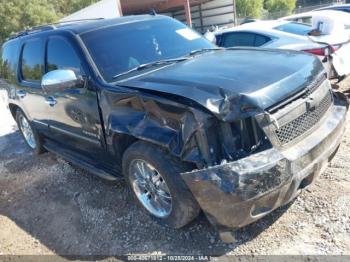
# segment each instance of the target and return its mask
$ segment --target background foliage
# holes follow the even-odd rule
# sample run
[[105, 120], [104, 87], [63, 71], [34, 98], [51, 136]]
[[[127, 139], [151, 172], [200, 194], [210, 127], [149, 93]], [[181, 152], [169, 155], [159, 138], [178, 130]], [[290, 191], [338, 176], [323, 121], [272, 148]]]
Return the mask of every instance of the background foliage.
[[267, 11], [272, 13], [279, 12], [283, 13], [285, 15], [289, 14], [296, 6], [296, 1], [294, 0], [265, 0], [264, 6]]
[[11, 33], [23, 30], [27, 27], [54, 22], [63, 17], [93, 3], [99, 0], [0, 0], [0, 43], [2, 43]]
[[260, 17], [263, 10], [263, 8], [264, 0], [253, 0], [255, 1], [249, 0], [236, 0], [237, 12], [238, 17], [242, 18], [249, 17], [259, 18]]
[[259, 18], [266, 13], [270, 13], [281, 12], [281, 15], [288, 15], [295, 9], [297, 0], [236, 0], [237, 8], [237, 13], [239, 18], [243, 18], [247, 17], [254, 18]]

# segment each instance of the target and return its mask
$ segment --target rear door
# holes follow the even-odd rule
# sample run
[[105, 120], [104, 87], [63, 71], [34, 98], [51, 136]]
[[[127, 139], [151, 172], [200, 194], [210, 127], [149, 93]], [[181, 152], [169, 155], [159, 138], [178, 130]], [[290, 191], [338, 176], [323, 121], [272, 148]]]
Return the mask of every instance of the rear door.
[[43, 93], [41, 86], [41, 79], [44, 72], [44, 40], [41, 38], [31, 38], [22, 42], [18, 69], [19, 83], [15, 93], [20, 106], [26, 114], [32, 121], [37, 129], [42, 132], [47, 132], [48, 116], [46, 110], [46, 106]]
[[87, 74], [86, 62], [81, 50], [75, 40], [70, 34], [59, 36], [49, 36], [46, 45], [46, 73], [58, 69], [70, 69], [87, 81], [85, 87], [75, 87], [54, 93], [45, 93], [46, 106], [45, 112], [49, 118], [49, 128], [52, 135], [53, 139], [75, 151], [79, 151], [85, 155], [87, 154], [93, 157], [98, 155], [103, 151], [102, 142], [103, 134], [101, 126], [96, 92], [90, 84]]

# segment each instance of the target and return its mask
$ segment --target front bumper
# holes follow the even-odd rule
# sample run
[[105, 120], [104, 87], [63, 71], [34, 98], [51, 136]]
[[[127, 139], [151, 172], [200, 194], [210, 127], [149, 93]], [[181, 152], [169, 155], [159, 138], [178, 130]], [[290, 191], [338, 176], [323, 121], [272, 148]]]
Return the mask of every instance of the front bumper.
[[297, 196], [303, 188], [311, 184], [318, 175], [323, 172], [329, 162], [335, 154], [341, 142], [345, 129], [346, 116], [348, 108], [347, 98], [341, 94], [336, 94], [335, 103], [329, 110], [316, 130], [300, 142], [283, 151], [279, 151], [274, 148], [261, 152], [239, 160], [204, 169], [181, 174], [184, 180], [212, 224], [221, 231], [240, 228], [255, 221], [268, 214], [277, 208], [289, 202]]

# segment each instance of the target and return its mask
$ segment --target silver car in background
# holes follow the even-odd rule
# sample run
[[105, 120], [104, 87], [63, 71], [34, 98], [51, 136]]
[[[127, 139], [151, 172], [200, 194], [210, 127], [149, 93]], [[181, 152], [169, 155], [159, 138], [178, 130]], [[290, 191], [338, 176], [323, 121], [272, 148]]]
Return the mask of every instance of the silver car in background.
[[217, 45], [225, 48], [232, 47], [240, 47], [244, 46], [270, 48], [287, 49], [307, 52], [316, 55], [321, 61], [329, 74], [329, 78], [341, 78], [350, 73], [345, 70], [340, 70], [341, 76], [335, 68], [334, 69], [332, 56], [337, 53], [342, 46], [335, 43], [324, 42], [322, 37], [311, 37], [307, 34], [313, 29], [311, 25], [282, 20], [273, 20], [269, 21], [261, 21], [245, 24], [239, 26], [221, 30], [220, 29], [214, 32], [215, 38], [214, 38]]

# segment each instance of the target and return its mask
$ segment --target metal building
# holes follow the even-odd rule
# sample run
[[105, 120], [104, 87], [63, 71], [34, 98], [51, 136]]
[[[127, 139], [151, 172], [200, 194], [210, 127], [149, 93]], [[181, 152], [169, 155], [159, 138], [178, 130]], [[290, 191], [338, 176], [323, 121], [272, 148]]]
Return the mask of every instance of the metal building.
[[61, 20], [62, 21], [91, 18], [108, 18], [134, 14], [148, 13], [152, 10], [154, 10], [158, 13], [169, 15], [181, 21], [185, 22], [199, 31], [203, 32], [211, 26], [216, 25], [220, 26], [227, 25], [233, 25], [235, 18], [234, 12], [235, 0], [103, 0], [66, 17]]

